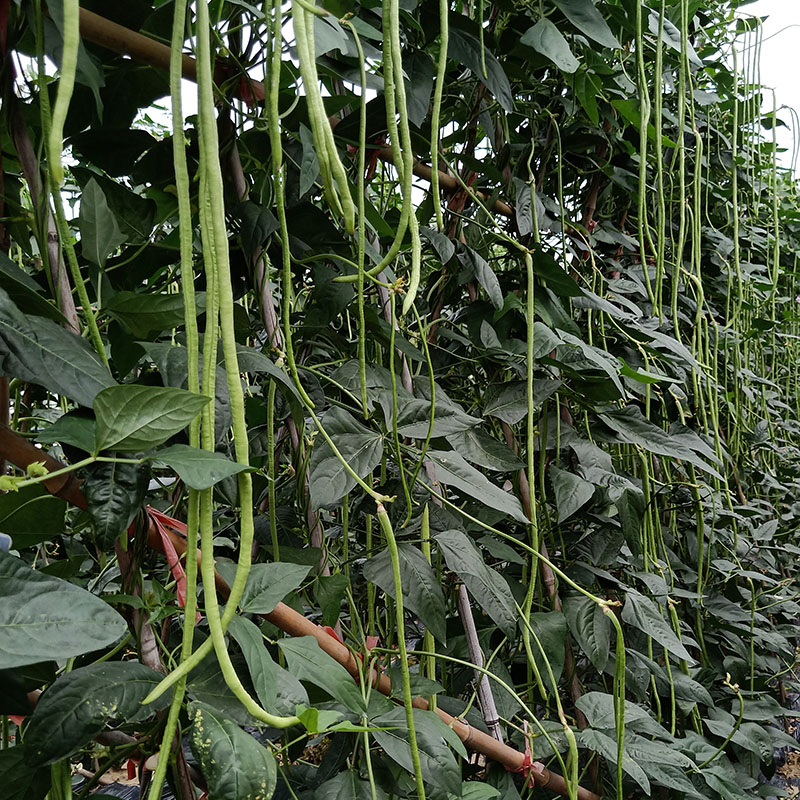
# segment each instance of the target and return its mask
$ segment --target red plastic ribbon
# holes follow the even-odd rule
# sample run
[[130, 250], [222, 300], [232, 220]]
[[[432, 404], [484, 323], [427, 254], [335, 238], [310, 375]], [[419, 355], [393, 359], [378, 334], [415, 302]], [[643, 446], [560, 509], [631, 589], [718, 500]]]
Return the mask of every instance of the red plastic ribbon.
[[[180, 607], [185, 608], [186, 602], [186, 575], [183, 565], [171, 539], [169, 530], [185, 538], [188, 530], [186, 524], [167, 515], [150, 506], [146, 506], [146, 512], [152, 521], [160, 536], [163, 549], [173, 576], [177, 584], [177, 597]], [[195, 626], [202, 618], [200, 613], [196, 611]], [[198, 561], [200, 556], [198, 549]]]
[[138, 766], [138, 762], [133, 759], [127, 759], [127, 779], [132, 780], [136, 778], [137, 774]]
[[515, 773], [521, 773], [525, 775], [525, 780], [529, 783], [532, 788], [535, 784], [535, 779], [534, 774], [542, 771], [543, 765], [539, 762], [533, 762], [530, 741], [528, 734], [528, 721], [524, 722], [524, 730], [526, 745], [523, 760], [519, 767], [513, 768], [506, 766], [507, 771]]

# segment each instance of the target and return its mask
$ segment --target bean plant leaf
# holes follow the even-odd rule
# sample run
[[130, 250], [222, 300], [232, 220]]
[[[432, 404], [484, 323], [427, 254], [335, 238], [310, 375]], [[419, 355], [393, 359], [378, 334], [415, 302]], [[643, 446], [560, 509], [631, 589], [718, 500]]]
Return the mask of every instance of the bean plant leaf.
[[380, 786], [373, 782], [372, 787], [369, 781], [361, 779], [355, 769], [348, 769], [341, 772], [334, 777], [320, 785], [314, 792], [314, 800], [388, 800], [388, 796]]
[[277, 666], [266, 649], [263, 637], [257, 626], [251, 621], [242, 616], [234, 615], [229, 624], [228, 631], [239, 645], [245, 658], [254, 688], [260, 704], [267, 710], [273, 710], [277, 695]]
[[[323, 425], [342, 457], [357, 475], [363, 478], [380, 463], [383, 452], [382, 437], [359, 423], [347, 412], [335, 406], [324, 415]], [[310, 460], [310, 475], [311, 497], [315, 509], [332, 506], [354, 488], [357, 484], [356, 480], [346, 469], [327, 441], [320, 440], [313, 449]]]
[[54, 305], [49, 302], [42, 293], [42, 289], [31, 277], [4, 253], [0, 252], [0, 283], [17, 309], [24, 314], [49, 318], [61, 325], [64, 321], [64, 317]]
[[466, 460], [483, 468], [501, 472], [506, 472], [520, 469], [525, 465], [509, 446], [477, 428], [471, 428], [462, 432], [449, 435], [447, 440], [455, 450]]
[[612, 623], [603, 612], [600, 606], [591, 599], [580, 595], [569, 595], [563, 599], [563, 609], [570, 631], [578, 643], [582, 651], [599, 671], [604, 670], [608, 662]]
[[142, 451], [158, 446], [187, 426], [209, 401], [207, 397], [176, 388], [133, 385], [111, 387], [99, 393], [95, 399], [94, 408], [97, 420], [97, 439], [96, 446], [98, 450], [114, 449], [120, 451]]
[[[427, 629], [444, 645], [446, 638], [445, 621], [446, 615], [445, 603], [441, 587], [431, 566], [419, 548], [407, 543], [398, 543], [398, 550], [404, 607], [418, 616]], [[378, 586], [392, 598], [396, 597], [390, 553], [387, 549], [365, 563], [363, 569], [364, 577]]]
[[95, 420], [71, 414], [65, 414], [37, 435], [37, 442], [52, 444], [56, 442], [75, 446], [88, 453], [93, 453], [95, 449], [96, 431]]
[[166, 466], [175, 470], [185, 484], [191, 488], [199, 490], [207, 489], [224, 479], [250, 469], [248, 466], [230, 460], [220, 453], [214, 452], [180, 444], [175, 444], [158, 451], [151, 459], [156, 466]]
[[514, 109], [513, 93], [507, 76], [494, 54], [484, 45], [484, 61], [487, 73], [483, 75], [483, 66], [481, 58], [481, 44], [479, 38], [471, 33], [460, 28], [451, 27], [448, 43], [448, 57], [458, 61], [471, 70], [487, 87], [495, 97], [502, 108], [509, 113]]
[[[103, 307], [104, 312], [124, 325], [137, 337], [145, 338], [151, 333], [170, 329], [183, 324], [185, 317], [184, 303], [182, 294], [119, 291]], [[194, 296], [198, 314], [205, 310], [205, 292], [199, 292]]]
[[629, 624], [634, 626], [653, 639], [679, 658], [685, 659], [690, 665], [696, 662], [660, 613], [653, 601], [636, 591], [629, 588], [626, 594], [625, 604], [622, 611], [622, 619]]
[[[680, 30], [666, 15], [663, 21], [663, 26], [661, 38], [663, 43], [678, 53], [683, 53], [683, 41]], [[660, 25], [659, 15], [657, 11], [651, 11], [648, 17], [648, 28], [651, 33], [658, 37]], [[687, 40], [687, 54], [690, 61], [696, 66], [701, 68], [704, 66], [702, 61], [699, 57], [691, 42]]]
[[81, 235], [81, 250], [84, 257], [99, 267], [105, 266], [106, 260], [126, 238], [108, 204], [105, 194], [97, 181], [92, 178], [84, 187], [81, 197], [79, 224]]
[[95, 595], [68, 582], [33, 570], [16, 557], [0, 550], [0, 670], [54, 659], [64, 659], [97, 650], [114, 642], [122, 636], [126, 629], [125, 621], [116, 611]]
[[39, 700], [26, 730], [25, 739], [28, 762], [38, 765], [47, 765], [72, 754], [100, 733], [111, 719], [121, 718], [133, 723], [145, 719], [171, 703], [171, 692], [166, 692], [153, 703], [143, 706], [142, 701], [162, 679], [163, 675], [136, 661], [111, 661], [81, 667], [65, 674], [57, 680]]
[[[463, 746], [453, 731], [432, 712], [414, 708], [413, 712], [423, 778], [431, 790], [431, 796], [445, 798], [448, 793], [461, 795], [461, 771], [450, 749], [454, 747], [463, 755]], [[409, 772], [414, 773], [405, 714], [403, 707], [399, 707], [370, 721], [373, 725], [385, 729], [373, 731], [372, 736], [391, 759]]]
[[190, 734], [191, 749], [199, 763], [208, 785], [209, 796], [217, 800], [270, 800], [277, 784], [277, 768], [273, 754], [232, 720], [207, 704], [193, 701], [188, 710], [193, 723]]
[[303, 197], [310, 189], [318, 178], [320, 170], [313, 138], [311, 131], [304, 125], [301, 124], [299, 130], [300, 139], [302, 144], [302, 159], [300, 172], [299, 191], [300, 197]]
[[15, 492], [0, 493], [0, 531], [11, 536], [15, 548], [19, 549], [36, 545], [64, 534], [66, 506], [65, 501], [52, 495], [40, 485], [30, 485]]
[[149, 470], [146, 464], [118, 462], [98, 462], [86, 469], [86, 480], [83, 487], [98, 544], [104, 548], [112, 547], [117, 538], [125, 532], [143, 505], [149, 481]]
[[19, 742], [13, 746], [0, 750], [0, 784], [4, 786], [4, 800], [44, 800], [51, 786], [51, 776], [49, 768], [31, 766], [27, 761], [27, 747], [23, 743]]
[[274, 610], [275, 606], [288, 594], [298, 588], [311, 569], [309, 566], [285, 562], [258, 563], [251, 567], [247, 580], [240, 605], [242, 610], [248, 613], [261, 614], [267, 614]]
[[689, 441], [669, 434], [648, 420], [636, 406], [628, 406], [622, 409], [605, 411], [599, 414], [600, 419], [614, 431], [621, 441], [639, 446], [648, 451], [656, 454], [683, 460], [693, 464], [714, 477], [719, 477], [718, 472], [696, 453]]
[[578, 511], [594, 496], [595, 486], [574, 473], [559, 469], [551, 465], [548, 470], [551, 482], [553, 486], [558, 512], [558, 523], [562, 523]]
[[351, 676], [345, 668], [324, 651], [314, 637], [303, 636], [295, 638], [279, 640], [279, 646], [287, 661], [287, 667], [290, 673], [302, 681], [307, 681], [323, 690], [354, 713], [361, 714], [366, 710], [362, 696]]
[[520, 42], [533, 48], [549, 59], [560, 69], [568, 73], [575, 73], [580, 64], [573, 54], [565, 38], [554, 24], [548, 18], [542, 18], [522, 35]]
[[[580, 744], [596, 752], [604, 758], [611, 764], [616, 765], [618, 752], [616, 741], [610, 736], [598, 730], [588, 728], [575, 734]], [[650, 796], [650, 782], [644, 770], [627, 752], [623, 750], [622, 767], [624, 772], [637, 782], [643, 791], [645, 797]]]
[[91, 406], [97, 393], [115, 383], [105, 364], [85, 340], [49, 319], [41, 317], [27, 317], [18, 310], [4, 289], [0, 286], [0, 373], [46, 387], [48, 391], [65, 396], [84, 406]]
[[458, 253], [458, 259], [466, 269], [472, 272], [479, 283], [487, 293], [490, 301], [495, 308], [499, 309], [503, 308], [503, 294], [497, 276], [485, 259], [473, 249], [465, 247], [463, 251]]
[[[493, 416], [511, 425], [515, 425], [527, 416], [528, 411], [527, 386], [525, 382], [510, 382], [503, 384], [494, 384], [490, 386], [485, 395], [484, 413], [488, 416]], [[534, 408], [539, 406], [562, 386], [562, 380], [536, 379], [533, 386], [533, 400]]]
[[622, 46], [614, 35], [600, 12], [591, 0], [554, 0], [555, 4], [568, 20], [582, 33], [605, 47], [618, 49]]
[[519, 522], [525, 523], [528, 521], [521, 504], [517, 498], [494, 485], [481, 473], [466, 462], [460, 453], [430, 450], [427, 455], [436, 466], [436, 477], [442, 484], [453, 486], [467, 495], [492, 508], [507, 514]]
[[469, 591], [483, 610], [490, 616], [506, 635], [511, 636], [516, 628], [517, 616], [515, 603], [506, 580], [497, 572], [486, 565], [480, 551], [465, 534], [457, 530], [448, 530], [435, 535], [436, 540], [444, 556], [448, 567], [461, 578]]

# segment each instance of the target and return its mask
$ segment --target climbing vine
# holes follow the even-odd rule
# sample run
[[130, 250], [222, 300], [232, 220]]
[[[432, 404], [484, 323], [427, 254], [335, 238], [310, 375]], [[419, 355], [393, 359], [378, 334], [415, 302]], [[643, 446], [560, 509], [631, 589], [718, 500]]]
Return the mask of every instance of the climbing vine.
[[747, 798], [777, 795], [782, 749], [796, 747], [786, 721], [796, 696], [800, 471], [799, 197], [791, 155], [778, 149], [777, 127], [794, 123], [760, 82], [761, 20], [734, 1], [542, 0], [536, 3], [411, 0], [126, 3], [21, 0], [0, 17], [3, 132], [0, 175], [0, 777], [13, 798], [64, 800], [114, 793], [109, 771], [126, 763], [142, 798], [208, 798], [571, 797]]

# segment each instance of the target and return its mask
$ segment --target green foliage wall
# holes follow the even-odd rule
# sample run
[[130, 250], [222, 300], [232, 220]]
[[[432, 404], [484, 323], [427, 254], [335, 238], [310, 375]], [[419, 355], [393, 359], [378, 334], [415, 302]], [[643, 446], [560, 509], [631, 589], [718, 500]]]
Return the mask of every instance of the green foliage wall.
[[[211, 798], [537, 797], [550, 792], [468, 754], [434, 712], [410, 708], [413, 695], [487, 730], [563, 775], [572, 798], [580, 786], [608, 797], [745, 798], [766, 794], [775, 749], [789, 745], [781, 704], [796, 690], [798, 420], [798, 191], [791, 171], [780, 167], [774, 131], [784, 123], [758, 79], [760, 23], [731, 2], [691, 0], [416, 1], [294, 3], [86, 3], [82, 6], [173, 48], [147, 62], [106, 49], [86, 27], [78, 44], [76, 3], [25, 1], [10, 7], [3, 84], [0, 322], [0, 423], [60, 458], [82, 482], [85, 511], [47, 494], [44, 469], [6, 470], [0, 480], [0, 529], [12, 537], [14, 554], [0, 554], [0, 688], [3, 718], [0, 778], [27, 798], [87, 796], [92, 782], [72, 791], [69, 766], [163, 752], [148, 797], [159, 798], [165, 778], [183, 798], [194, 797], [185, 757], [165, 758], [176, 731], [188, 736]], [[309, 639], [290, 639], [264, 617], [282, 600], [316, 623], [330, 626], [366, 662], [389, 670], [399, 707], [357, 684]], [[181, 51], [197, 58], [198, 113], [184, 118], [179, 102]], [[94, 741], [108, 723], [134, 737], [107, 747]], [[185, 572], [166, 545], [172, 535], [189, 539]], [[171, 92], [174, 128], [153, 109]], [[167, 553], [163, 559], [144, 546], [147, 528]], [[216, 595], [213, 561], [233, 596]], [[32, 717], [25, 692], [46, 689]], [[157, 670], [172, 673], [167, 695]], [[195, 581], [198, 535], [202, 578]]]

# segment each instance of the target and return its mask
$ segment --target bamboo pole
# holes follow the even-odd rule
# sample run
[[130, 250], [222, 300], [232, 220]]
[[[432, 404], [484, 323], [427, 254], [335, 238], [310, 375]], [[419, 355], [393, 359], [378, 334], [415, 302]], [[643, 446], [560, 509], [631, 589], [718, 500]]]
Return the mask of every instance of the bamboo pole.
[[[138, 61], [163, 70], [169, 70], [170, 52], [169, 47], [145, 35], [122, 26], [88, 10], [80, 8], [80, 33], [84, 39], [122, 55], [127, 55]], [[249, 104], [264, 101], [265, 91], [263, 83], [243, 75], [233, 90], [233, 94]], [[462, 190], [460, 182], [450, 174], [438, 171], [440, 188], [452, 194]], [[197, 82], [197, 63], [191, 56], [183, 54], [183, 78]], [[415, 160], [413, 168], [414, 175], [430, 182], [432, 172], [431, 166]], [[494, 200], [491, 210], [507, 217], [513, 217], [514, 212], [511, 206], [499, 200]], [[394, 163], [391, 148], [380, 148], [377, 152], [381, 160]], [[220, 81], [226, 76], [224, 67], [218, 66], [215, 80]], [[490, 199], [485, 195], [478, 192], [474, 193], [483, 200]], [[331, 119], [332, 128], [340, 121], [335, 117]]]
[[[437, 707], [435, 712], [459, 737], [466, 747], [503, 765], [507, 770], [526, 773], [535, 784], [566, 797], [570, 794], [565, 779], [539, 762], [531, 762], [529, 756], [472, 727], [464, 720], [456, 718]], [[344, 644], [321, 627], [282, 602], [273, 611], [263, 616], [290, 636], [313, 636], [324, 651], [342, 665], [356, 679], [360, 677], [359, 665], [352, 651]], [[49, 471], [63, 469], [65, 465], [5, 426], [0, 426], [0, 457], [25, 471], [31, 463], [42, 462]], [[86, 499], [74, 474], [67, 473], [44, 482], [44, 486], [50, 493], [63, 499], [82, 509], [87, 507]], [[373, 684], [382, 694], [392, 697], [391, 680], [386, 674], [376, 670], [371, 677]], [[163, 554], [164, 547], [160, 536], [151, 522], [146, 533], [148, 546]], [[185, 553], [186, 543], [183, 537], [166, 528], [179, 557]], [[580, 786], [577, 793], [578, 800], [601, 800], [600, 796]], [[219, 574], [215, 573], [217, 589], [225, 597], [229, 592], [229, 587]], [[418, 696], [413, 702], [414, 707], [429, 710], [428, 701]]]

